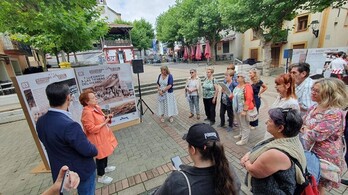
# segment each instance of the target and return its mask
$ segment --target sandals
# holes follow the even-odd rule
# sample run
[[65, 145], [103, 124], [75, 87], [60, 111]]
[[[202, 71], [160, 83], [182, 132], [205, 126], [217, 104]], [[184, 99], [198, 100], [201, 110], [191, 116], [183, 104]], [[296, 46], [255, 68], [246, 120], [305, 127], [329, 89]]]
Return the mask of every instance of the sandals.
[[163, 117], [161, 117], [160, 120], [163, 124], [165, 121]]
[[174, 119], [172, 118], [174, 117], [170, 117], [169, 120], [170, 123], [172, 123]]
[[189, 118], [192, 118], [194, 115], [195, 114], [190, 113]]

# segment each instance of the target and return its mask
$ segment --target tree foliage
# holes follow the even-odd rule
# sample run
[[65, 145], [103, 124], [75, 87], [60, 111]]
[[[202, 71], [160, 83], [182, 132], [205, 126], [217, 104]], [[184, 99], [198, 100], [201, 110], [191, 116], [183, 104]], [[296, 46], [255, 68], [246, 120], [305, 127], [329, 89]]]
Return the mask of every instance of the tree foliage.
[[179, 13], [179, 8], [176, 6], [172, 7], [170, 7], [168, 11], [163, 13], [157, 17], [156, 22], [156, 36], [159, 41], [166, 42], [168, 47], [174, 47], [175, 40], [176, 41], [183, 41], [183, 36], [180, 32], [179, 34], [180, 24], [178, 23]]
[[133, 28], [130, 33], [131, 33], [132, 42], [134, 46], [135, 47], [141, 50], [143, 49], [147, 49], [151, 47], [152, 41], [154, 38], [154, 31], [152, 25], [144, 19], [142, 18], [143, 19], [133, 21]]
[[[228, 26], [222, 22], [221, 14], [218, 9], [218, 0], [178, 0], [175, 5], [166, 12], [160, 15], [157, 19], [157, 27], [156, 27], [158, 39], [164, 42], [172, 43], [178, 41], [185, 40], [185, 45], [196, 44], [199, 39], [203, 37], [207, 40], [209, 40], [212, 45], [216, 45], [216, 43], [221, 39], [219, 32]], [[214, 52], [214, 47], [212, 47], [212, 48]]]
[[107, 33], [108, 28], [105, 22], [98, 19], [99, 17], [99, 12], [96, 8], [96, 0], [73, 0], [67, 1], [45, 0], [2, 0], [0, 3], [0, 27], [1, 31], [10, 33], [12, 38], [21, 41], [25, 42], [40, 50], [44, 53], [56, 53], [61, 50], [68, 52], [74, 52], [89, 49], [92, 45], [92, 41], [97, 39]]

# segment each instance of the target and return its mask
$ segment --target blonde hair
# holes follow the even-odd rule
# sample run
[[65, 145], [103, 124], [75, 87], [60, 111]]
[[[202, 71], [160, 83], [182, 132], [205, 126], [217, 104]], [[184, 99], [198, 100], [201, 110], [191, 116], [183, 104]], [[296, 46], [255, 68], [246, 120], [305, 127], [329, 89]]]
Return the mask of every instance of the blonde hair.
[[206, 71], [210, 70], [211, 73], [214, 73], [214, 69], [210, 67], [209, 66], [206, 70]]
[[160, 67], [160, 70], [165, 70], [167, 75], [171, 74], [170, 73], [170, 72], [167, 66], [163, 65]]
[[320, 85], [318, 95], [320, 96], [321, 100], [321, 101], [317, 103], [326, 108], [330, 107], [343, 109], [347, 107], [348, 105], [348, 100], [347, 102], [348, 97], [347, 90], [344, 82], [336, 78], [324, 78], [314, 82], [313, 86], [317, 84]]
[[225, 73], [225, 75], [230, 75], [228, 76], [233, 77], [235, 73], [235, 71], [233, 70], [227, 70]]
[[253, 83], [257, 83], [260, 79], [260, 75], [258, 70], [256, 68], [252, 68], [248, 71], [251, 72], [253, 72], [255, 75], [256, 76], [252, 79], [251, 77], [250, 79]]

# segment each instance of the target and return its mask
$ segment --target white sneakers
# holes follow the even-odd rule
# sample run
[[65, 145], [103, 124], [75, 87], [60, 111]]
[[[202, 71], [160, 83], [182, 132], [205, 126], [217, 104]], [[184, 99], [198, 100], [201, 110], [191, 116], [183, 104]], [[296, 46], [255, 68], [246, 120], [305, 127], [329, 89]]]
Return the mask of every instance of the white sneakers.
[[106, 184], [110, 184], [112, 182], [113, 178], [109, 177], [104, 174], [102, 177], [98, 177], [97, 181], [100, 183]]
[[[104, 176], [98, 177], [97, 181], [99, 182], [97, 183], [110, 184], [113, 180], [114, 179], [110, 177], [105, 175], [106, 174], [102, 175]], [[105, 169], [105, 171], [106, 173], [114, 171], [116, 168], [115, 166], [107, 166]]]
[[241, 140], [237, 142], [236, 141], [236, 145], [244, 145], [248, 142]]
[[106, 173], [114, 171], [116, 168], [115, 166], [107, 166], [105, 169], [105, 171]]

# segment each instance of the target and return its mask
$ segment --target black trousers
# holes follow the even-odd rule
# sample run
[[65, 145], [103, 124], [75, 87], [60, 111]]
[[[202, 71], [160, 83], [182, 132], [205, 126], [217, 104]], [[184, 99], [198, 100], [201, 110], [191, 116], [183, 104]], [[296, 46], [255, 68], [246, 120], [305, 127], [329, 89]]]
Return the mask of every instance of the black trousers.
[[216, 101], [214, 105], [212, 102], [213, 98], [203, 98], [204, 107], [205, 109], [205, 113], [207, 117], [210, 121], [215, 123], [216, 111], [215, 112], [216, 105]]
[[220, 125], [223, 126], [225, 125], [225, 114], [227, 110], [228, 120], [228, 126], [231, 127], [233, 126], [233, 118], [234, 120], [232, 105], [226, 105], [221, 102], [220, 105], [221, 105], [220, 108], [220, 121], [221, 119]]
[[108, 161], [108, 157], [106, 157], [102, 159], [96, 159], [97, 173], [98, 176], [103, 176], [105, 173], [105, 169], [107, 166]]

